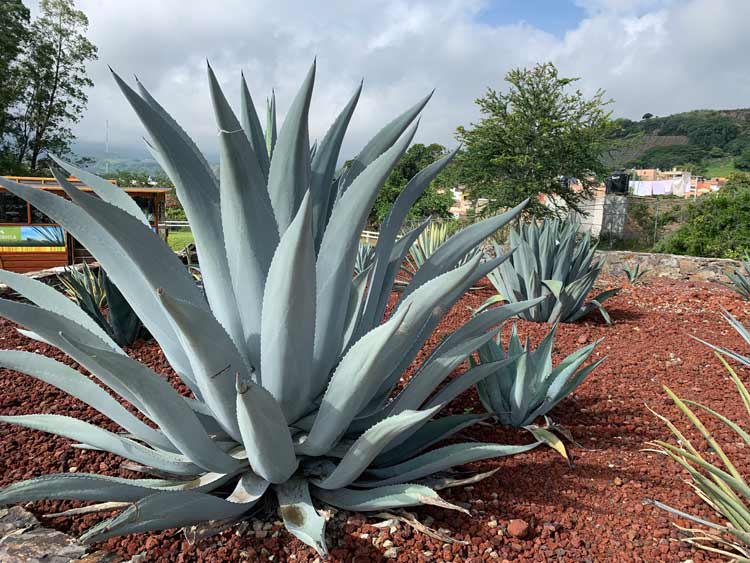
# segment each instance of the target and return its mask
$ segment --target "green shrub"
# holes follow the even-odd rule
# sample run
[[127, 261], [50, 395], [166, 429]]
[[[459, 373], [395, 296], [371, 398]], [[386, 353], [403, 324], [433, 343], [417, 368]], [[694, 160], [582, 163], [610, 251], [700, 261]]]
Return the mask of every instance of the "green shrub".
[[685, 222], [670, 235], [655, 246], [657, 252], [685, 255], [739, 259], [750, 249], [750, 175], [742, 173], [735, 173], [730, 178], [726, 186], [718, 192], [705, 195], [690, 203], [683, 212], [686, 217]]

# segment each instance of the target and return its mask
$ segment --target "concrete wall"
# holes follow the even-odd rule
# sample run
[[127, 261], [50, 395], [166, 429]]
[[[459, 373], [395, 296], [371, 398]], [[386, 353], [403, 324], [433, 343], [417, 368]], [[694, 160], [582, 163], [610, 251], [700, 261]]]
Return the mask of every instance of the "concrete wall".
[[649, 275], [653, 276], [695, 281], [726, 282], [725, 273], [740, 267], [740, 262], [735, 260], [711, 258], [705, 258], [664, 254], [630, 252], [626, 251], [598, 251], [597, 255], [604, 260], [603, 272], [618, 275], [623, 274], [623, 266], [637, 263], [641, 264], [641, 269], [651, 270]]

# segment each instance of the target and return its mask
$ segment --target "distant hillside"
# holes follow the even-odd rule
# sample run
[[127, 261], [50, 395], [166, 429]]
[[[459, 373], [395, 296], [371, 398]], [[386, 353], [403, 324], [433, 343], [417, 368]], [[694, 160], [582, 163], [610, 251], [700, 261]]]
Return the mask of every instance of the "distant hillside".
[[87, 169], [98, 174], [105, 174], [120, 171], [124, 171], [154, 175], [162, 171], [159, 165], [145, 149], [135, 149], [124, 147], [111, 147], [109, 151], [105, 151], [103, 144], [86, 143], [80, 142], [74, 146], [74, 153], [78, 156], [90, 159], [91, 163], [86, 166]]
[[654, 116], [638, 121], [623, 119], [616, 120], [616, 129], [614, 133], [615, 147], [610, 156], [610, 165], [615, 168], [631, 167], [668, 169], [676, 166], [687, 167], [698, 173], [710, 176], [725, 175], [739, 168], [750, 168], [750, 109], [729, 110], [698, 110], [661, 117]]

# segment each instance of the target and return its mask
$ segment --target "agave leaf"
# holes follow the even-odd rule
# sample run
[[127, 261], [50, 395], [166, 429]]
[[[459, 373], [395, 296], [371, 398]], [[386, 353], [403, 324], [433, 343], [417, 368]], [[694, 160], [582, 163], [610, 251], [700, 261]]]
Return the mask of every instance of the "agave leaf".
[[582, 369], [572, 377], [567, 380], [564, 390], [559, 393], [550, 404], [549, 410], [555, 406], [568, 395], [572, 394], [591, 372], [599, 366], [602, 362], [606, 360], [606, 356], [590, 364]]
[[[141, 96], [133, 90], [113, 71], [116, 82], [149, 133], [157, 159], [175, 185], [177, 195], [184, 208], [193, 233], [206, 297], [215, 316], [237, 343], [243, 341], [243, 332], [231, 280], [227, 275], [228, 265], [220, 211], [218, 183], [208, 164], [195, 145], [163, 108], [159, 106], [140, 84]], [[159, 343], [164, 346], [158, 333], [154, 332], [139, 308], [134, 308]], [[115, 282], [131, 304], [136, 304], [120, 282], [120, 278], [113, 276]], [[98, 259], [100, 254], [89, 244], [76, 236]], [[139, 292], [153, 298], [153, 289]], [[161, 308], [155, 302], [150, 306], [157, 311]], [[112, 275], [112, 269], [104, 264], [106, 270]], [[156, 287], [170, 287], [158, 283]], [[170, 354], [165, 351], [171, 362]]]
[[[393, 246], [381, 283], [377, 285], [373, 274], [373, 281], [368, 292], [368, 302], [371, 297], [377, 300], [373, 314], [362, 318], [359, 327], [359, 331], [362, 335], [376, 326], [382, 321], [397, 275], [400, 271], [406, 255], [414, 242], [429, 224], [431, 220], [428, 218], [417, 227], [400, 238]], [[377, 269], [377, 256], [375, 268]]]
[[1, 350], [0, 355], [0, 366], [24, 373], [58, 388], [89, 405], [115, 422], [139, 439], [163, 449], [174, 451], [174, 446], [167, 437], [160, 432], [150, 427], [133, 415], [108, 393], [98, 385], [77, 371], [51, 358], [36, 354], [19, 350]]
[[715, 479], [724, 482], [726, 486], [734, 488], [747, 499], [750, 499], [750, 489], [743, 479], [738, 479], [708, 462], [701, 457], [671, 444], [664, 442], [656, 441], [655, 444], [676, 455], [694, 463], [703, 469]]
[[354, 332], [361, 317], [360, 313], [365, 302], [366, 291], [368, 282], [372, 268], [370, 267], [356, 275], [353, 281], [353, 285], [347, 309], [345, 330], [344, 335], [344, 345], [341, 352], [342, 356], [346, 352], [351, 344], [353, 344]]
[[346, 489], [329, 490], [318, 488], [313, 488], [312, 493], [315, 497], [328, 504], [344, 510], [360, 512], [373, 511], [379, 511], [396, 508], [401, 508], [426, 504], [435, 504], [430, 500], [439, 501], [443, 499], [432, 489], [422, 485], [411, 483], [406, 483], [362, 490]]
[[159, 490], [193, 490], [197, 492], [208, 492], [220, 486], [232, 478], [232, 474], [206, 474], [202, 478], [189, 481], [154, 479], [127, 479], [96, 474], [78, 473], [62, 473], [42, 476], [14, 483], [0, 490], [0, 505], [41, 500], [77, 500], [103, 502], [114, 501], [136, 501]]
[[317, 513], [313, 505], [307, 481], [297, 478], [292, 478], [284, 483], [275, 485], [274, 488], [278, 498], [281, 514], [287, 530], [306, 544], [314, 548], [322, 558], [327, 558], [328, 553], [325, 538], [325, 519]]
[[476, 314], [482, 313], [489, 308], [498, 303], [505, 301], [506, 299], [501, 293], [496, 295], [492, 296], [483, 302], [474, 312]]
[[264, 134], [243, 72], [241, 78], [241, 105], [242, 125], [263, 176], [267, 182], [270, 164], [269, 154]]
[[401, 392], [389, 405], [391, 413], [398, 413], [408, 409], [418, 409], [424, 402], [442, 382], [448, 376], [470, 355], [486, 342], [494, 337], [499, 328], [485, 334], [469, 339], [439, 355], [431, 357], [423, 363], [421, 368], [409, 381]]
[[563, 286], [563, 282], [558, 280], [552, 279], [547, 280], [543, 280], [542, 282], [552, 293], [556, 299], [559, 299]]
[[300, 448], [300, 452], [307, 455], [322, 455], [327, 452], [374, 393], [381, 382], [383, 361], [386, 349], [390, 346], [393, 337], [401, 327], [409, 310], [409, 306], [393, 315], [386, 323], [370, 332], [354, 344], [337, 366], [326, 391], [309, 435]]
[[178, 331], [180, 340], [189, 357], [196, 383], [205, 402], [225, 431], [234, 439], [239, 441], [240, 435], [236, 417], [235, 376], [238, 372], [244, 377], [249, 377], [250, 370], [229, 336], [213, 315], [209, 312], [183, 301], [173, 298], [161, 290], [157, 295]]
[[5, 270], [0, 270], [0, 283], [5, 284], [36, 305], [70, 320], [80, 325], [108, 344], [113, 349], [120, 349], [117, 345], [101, 327], [77, 305], [65, 296], [48, 285], [22, 274], [15, 273]]
[[[0, 299], [0, 315], [32, 330], [47, 342], [63, 351], [86, 368], [89, 358], [76, 350], [64, 339], [60, 337], [61, 332], [77, 340], [95, 346], [107, 348], [107, 343], [91, 332], [67, 318], [42, 308], [15, 301]], [[134, 405], [145, 414], [149, 413], [130, 392], [116, 381], [101, 380], [109, 387], [126, 400]]]
[[228, 103], [210, 66], [208, 70], [209, 80], [219, 134], [221, 153], [220, 180], [220, 197], [221, 213], [228, 264], [236, 301], [239, 308], [244, 337], [242, 341], [235, 343], [241, 352], [246, 345], [249, 358], [258, 358], [260, 351], [260, 330], [261, 306], [267, 273], [275, 250], [279, 242], [278, 229], [263, 172], [258, 164], [258, 158], [234, 113]]
[[84, 344], [68, 338], [72, 345], [90, 357], [97, 373], [103, 371], [108, 373], [110, 377], [117, 378], [147, 409], [151, 418], [175, 447], [195, 464], [209, 471], [228, 473], [239, 468], [242, 464], [238, 460], [223, 452], [209, 436], [190, 407], [168, 382], [143, 364], [127, 356]]
[[237, 503], [253, 504], [260, 500], [270, 485], [269, 482], [251, 472], [247, 472], [242, 475], [231, 495], [226, 500]]
[[350, 121], [359, 99], [362, 89], [361, 82], [349, 101], [329, 129], [314, 156], [311, 165], [311, 175], [310, 190], [313, 202], [313, 224], [316, 247], [316, 251], [320, 246], [329, 217], [328, 212], [332, 200], [335, 196], [333, 180], [343, 140]]
[[519, 314], [542, 301], [544, 298], [531, 299], [533, 300], [515, 302], [506, 304], [501, 307], [494, 308], [475, 315], [471, 320], [449, 335], [445, 339], [434, 351], [432, 355], [439, 353], [451, 347], [459, 345], [462, 342], [486, 332], [492, 327], [501, 325], [512, 317]]
[[451, 381], [447, 386], [442, 389], [426, 404], [426, 408], [431, 408], [435, 406], [443, 407], [459, 395], [493, 373], [496, 370], [500, 369], [509, 364], [518, 361], [519, 357], [515, 356], [499, 361], [481, 365], [473, 368]]
[[677, 406], [690, 421], [694, 428], [699, 432], [713, 452], [717, 454], [724, 465], [734, 478], [744, 482], [743, 477], [725, 453], [718, 442], [706, 428], [699, 418], [686, 403], [681, 400], [672, 390], [665, 386], [665, 391]]
[[77, 500], [102, 502], [111, 501], [135, 501], [147, 496], [170, 481], [151, 479], [133, 480], [94, 474], [78, 473], [63, 473], [43, 476], [15, 483], [5, 488], [0, 491], [0, 504], [4, 505], [21, 502], [29, 502], [39, 500]]
[[267, 114], [265, 135], [267, 151], [270, 159], [272, 158], [277, 139], [276, 110], [276, 102], [275, 93], [272, 89], [271, 98], [267, 101]]
[[279, 134], [270, 164], [268, 183], [268, 190], [279, 227], [280, 234], [284, 232], [292, 221], [303, 198], [310, 185], [311, 169], [308, 127], [308, 115], [314, 82], [316, 66], [314, 61], [307, 75], [287, 114]]
[[94, 526], [81, 536], [80, 541], [87, 544], [97, 543], [115, 536], [186, 526], [209, 520], [221, 520], [238, 517], [250, 509], [251, 505], [243, 503], [234, 503], [211, 495], [190, 491], [178, 492], [159, 492], [143, 498], [116, 516]]
[[[209, 163], [194, 142], [179, 124], [150, 93], [136, 76], [135, 78], [138, 94], [148, 107], [143, 107], [141, 103], [136, 100], [131, 100], [130, 94], [136, 95], [119, 77], [116, 73], [112, 73], [119, 87], [126, 90], [125, 96], [134, 108], [141, 120], [145, 121], [143, 115], [148, 116], [148, 120], [154, 130], [158, 131], [160, 135], [154, 135], [159, 147], [150, 146], [161, 153], [160, 149], [168, 148], [166, 154], [179, 151], [180, 153], [185, 149], [191, 151], [191, 158], [187, 161], [192, 166], [197, 166], [193, 173], [197, 174], [197, 178], [204, 179], [208, 182], [202, 188], [218, 198], [219, 190], [217, 179]], [[165, 124], [171, 130], [170, 134], [165, 134], [162, 129]], [[178, 196], [181, 202], [180, 186], [176, 185]], [[179, 143], [171, 137], [176, 134], [179, 138]], [[156, 119], [151, 118], [151, 111], [156, 113]], [[148, 125], [144, 124], [151, 134], [153, 134]]]
[[76, 177], [89, 187], [103, 200], [115, 206], [128, 213], [145, 225], [150, 228], [150, 224], [143, 212], [133, 199], [122, 189], [108, 181], [59, 158], [52, 154], [48, 154], [49, 157], [69, 174]]
[[135, 312], [116, 286], [111, 281], [108, 276], [103, 275], [103, 283], [108, 309], [107, 323], [111, 330], [115, 341], [122, 346], [132, 345], [141, 332], [143, 327], [140, 320]]
[[360, 234], [378, 191], [397, 162], [406, 150], [417, 129], [413, 128], [358, 177], [350, 190], [337, 204], [324, 234], [317, 262], [317, 316], [315, 336], [314, 375], [319, 383], [327, 376], [336, 360], [342, 343], [346, 309], [339, 306], [341, 302], [348, 302], [353, 267]]
[[422, 286], [405, 300], [397, 305], [396, 312], [400, 311], [402, 307], [409, 307], [410, 311], [405, 317], [403, 326], [391, 341], [391, 345], [383, 359], [385, 366], [396, 366], [389, 369], [389, 376], [381, 381], [380, 388], [360, 415], [356, 430], [363, 430], [381, 419], [388, 410], [383, 408], [383, 404], [394, 388], [406, 368], [411, 362], [437, 323], [446, 313], [477, 274], [480, 255], [460, 267], [446, 273]]
[[[341, 190], [346, 191], [356, 178], [372, 163], [393, 146], [410, 125], [414, 121], [430, 99], [433, 93], [431, 92], [384, 127], [372, 138], [357, 156], [349, 164], [341, 183]], [[343, 192], [339, 192], [339, 198], [343, 196]]]
[[319, 390], [311, 387], [311, 379], [307, 374], [312, 364], [315, 328], [315, 275], [315, 250], [312, 235], [312, 202], [308, 191], [294, 219], [282, 237], [272, 261], [263, 298], [261, 329], [261, 375], [264, 387], [274, 396], [289, 421], [295, 420], [307, 411], [314, 392], [316, 396]]
[[[459, 149], [457, 148], [446, 156], [429, 165], [416, 174], [407, 184], [398, 196], [380, 229], [376, 251], [376, 265], [373, 275], [372, 286], [379, 289], [388, 279], [387, 274], [391, 253], [404, 220], [416, 201], [439, 173], [447, 166], [457, 153]], [[377, 321], [376, 316], [379, 312], [379, 301], [382, 293], [371, 291], [368, 297], [366, 308], [363, 314], [363, 326], [371, 326]], [[390, 294], [391, 281], [386, 287]]]
[[271, 483], [283, 483], [294, 473], [298, 465], [291, 438], [283, 412], [273, 396], [264, 388], [250, 381], [238, 377], [236, 406], [242, 440], [250, 463], [255, 473]]
[[179, 475], [193, 475], [201, 472], [199, 467], [179, 456], [165, 452], [160, 452], [148, 448], [132, 440], [122, 437], [93, 425], [67, 416], [43, 414], [34, 415], [0, 416], [0, 421], [46, 432], [87, 444], [159, 470]]
[[553, 432], [548, 429], [534, 425], [525, 426], [538, 441], [546, 444], [561, 455], [565, 460], [570, 461], [565, 445], [561, 439]]
[[416, 430], [412, 435], [394, 440], [374, 461], [373, 466], [378, 467], [388, 466], [397, 464], [427, 449], [433, 445], [479, 422], [488, 418], [488, 414], [467, 414], [450, 415], [431, 420]]
[[502, 214], [484, 220], [461, 230], [449, 239], [434, 252], [417, 272], [401, 296], [402, 300], [426, 282], [454, 267], [468, 251], [475, 247], [494, 232], [500, 229], [506, 224], [518, 216], [529, 200], [524, 200], [521, 204]]
[[440, 407], [436, 407], [420, 411], [408, 410], [387, 418], [377, 424], [362, 434], [349, 449], [332, 473], [325, 478], [314, 484], [318, 487], [324, 489], [337, 489], [345, 487], [353, 483], [367, 468], [375, 457], [387, 447], [394, 439], [427, 421], [438, 411]]
[[683, 399], [684, 403], [701, 409], [708, 413], [722, 422], [738, 434], [743, 441], [748, 445], [750, 445], [750, 434], [743, 429], [736, 423], [727, 417], [704, 405], [691, 400]]
[[530, 450], [538, 446], [539, 442], [516, 446], [493, 444], [479, 444], [470, 442], [455, 444], [443, 447], [415, 457], [409, 460], [392, 466], [372, 469], [368, 473], [374, 480], [356, 482], [357, 486], [368, 488], [383, 486], [404, 482], [408, 482], [449, 468], [454, 466], [490, 458], [519, 454]]

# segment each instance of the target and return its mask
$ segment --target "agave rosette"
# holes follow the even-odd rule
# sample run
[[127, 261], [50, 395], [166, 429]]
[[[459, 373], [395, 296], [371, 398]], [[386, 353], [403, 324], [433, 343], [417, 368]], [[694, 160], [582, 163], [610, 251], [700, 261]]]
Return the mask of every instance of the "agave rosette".
[[[510, 232], [510, 246], [516, 251], [510, 258], [488, 274], [488, 278], [499, 293], [484, 303], [481, 310], [499, 301], [517, 302], [542, 297], [546, 299], [518, 316], [524, 319], [535, 322], [574, 322], [597, 309], [608, 324], [612, 322], [602, 303], [619, 292], [620, 288], [607, 290], [586, 301], [603, 266], [595, 258], [596, 245], [592, 244], [588, 234], [578, 240], [578, 223], [571, 221], [547, 220], [539, 223], [533, 221]], [[503, 250], [495, 243], [495, 255], [500, 256]]]
[[482, 345], [478, 351], [481, 364], [494, 364], [500, 366], [491, 375], [477, 383], [477, 390], [481, 401], [487, 410], [503, 424], [518, 427], [525, 427], [533, 424], [536, 419], [546, 415], [561, 401], [576, 390], [586, 378], [605, 358], [601, 358], [587, 366], [583, 365], [601, 340], [574, 351], [553, 368], [552, 354], [557, 324], [553, 327], [536, 348], [532, 349], [528, 339], [523, 344], [514, 323], [506, 350], [504, 349], [499, 335]]
[[[73, 418], [47, 414], [0, 417], [2, 421], [54, 433], [84, 445], [112, 452], [146, 467], [163, 478], [126, 479], [79, 473], [50, 475], [14, 484], [0, 492], [0, 503], [53, 499], [133, 503], [118, 515], [86, 531], [83, 540], [98, 541], [117, 535], [242, 518], [267, 494], [275, 493], [287, 528], [300, 539], [325, 554], [324, 519], [314, 508], [312, 498], [343, 509], [367, 511], [429, 503], [451, 506], [419, 480], [458, 464], [527, 451], [537, 444], [511, 446], [470, 442], [432, 448], [440, 441], [482, 418], [481, 414], [435, 417], [450, 400], [489, 373], [493, 365], [475, 368], [434, 394], [436, 387], [475, 350], [493, 336], [498, 324], [534, 304], [535, 300], [485, 311], [452, 333], [429, 356], [398, 395], [394, 388], [442, 317], [470, 285], [507, 259], [504, 255], [483, 264], [478, 256], [456, 268], [463, 256], [519, 213], [523, 205], [461, 231], [434, 252], [414, 275], [389, 318], [384, 314], [400, 264], [424, 224], [402, 237], [397, 236], [410, 207], [453, 155], [427, 166], [407, 184], [382, 227], [371, 268], [352, 277], [360, 233], [380, 187], [410, 143], [427, 96], [383, 128], [344, 169], [336, 169], [343, 137], [361, 92], [359, 87], [318, 146], [310, 150], [307, 123], [316, 65], [312, 66], [276, 135], [273, 106], [264, 132], [243, 78], [241, 119], [235, 116], [209, 67], [209, 82], [219, 133], [221, 164], [218, 180], [194, 143], [139, 82], [134, 90], [115, 74], [116, 81], [148, 131], [150, 149], [174, 183], [194, 234], [205, 296], [183, 264], [150, 227], [133, 200], [106, 181], [57, 159], [58, 165], [90, 186], [97, 196], [80, 191], [54, 170], [69, 199], [0, 178], [0, 184], [53, 218], [91, 251], [160, 345], [170, 364], [194, 396], [183, 397], [162, 377], [127, 355], [99, 326], [61, 293], [24, 276], [0, 270], [0, 279], [33, 303], [0, 300], [0, 314], [24, 327], [24, 333], [58, 347], [93, 374], [99, 384], [53, 359], [23, 351], [0, 351], [0, 364], [53, 384], [105, 414], [124, 430], [117, 434]], [[110, 392], [135, 407], [153, 426], [132, 415]]]

